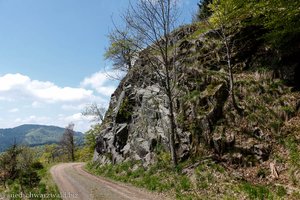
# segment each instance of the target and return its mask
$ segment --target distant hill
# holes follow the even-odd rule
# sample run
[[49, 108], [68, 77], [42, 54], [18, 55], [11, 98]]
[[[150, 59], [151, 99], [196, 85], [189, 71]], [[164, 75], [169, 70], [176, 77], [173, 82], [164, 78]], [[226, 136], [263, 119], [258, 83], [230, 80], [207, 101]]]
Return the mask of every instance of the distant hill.
[[[48, 144], [58, 143], [60, 140], [63, 134], [65, 129], [60, 127], [55, 126], [37, 125], [29, 124], [25, 124], [27, 125], [22, 125], [14, 128], [0, 129], [0, 152], [4, 151], [15, 142], [16, 140], [17, 144], [22, 144], [30, 146], [38, 146]], [[75, 140], [77, 144], [82, 144], [83, 142], [83, 133], [79, 132], [75, 132]]]

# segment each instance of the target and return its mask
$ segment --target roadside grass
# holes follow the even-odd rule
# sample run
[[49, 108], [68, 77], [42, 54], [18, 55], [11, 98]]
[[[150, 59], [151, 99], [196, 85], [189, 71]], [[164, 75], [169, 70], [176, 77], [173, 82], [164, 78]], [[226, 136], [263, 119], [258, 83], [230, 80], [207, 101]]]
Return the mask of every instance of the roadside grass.
[[46, 165], [43, 169], [39, 171], [39, 174], [41, 178], [40, 186], [40, 190], [41, 194], [52, 194], [57, 197], [51, 199], [60, 200], [61, 200], [60, 195], [59, 189], [58, 188], [52, 177], [50, 172], [50, 168], [56, 164], [52, 164], [50, 165]]
[[[228, 196], [232, 196], [232, 194], [225, 190], [233, 184], [226, 181], [227, 176], [224, 169], [219, 165], [210, 160], [210, 161], [201, 163], [196, 167], [186, 174], [185, 169], [190, 167], [195, 160], [189, 160], [179, 164], [176, 168], [173, 168], [170, 163], [170, 157], [168, 153], [164, 152], [159, 154], [158, 155], [158, 162], [155, 164], [147, 168], [143, 167], [142, 163], [137, 161], [135, 162], [126, 162], [114, 165], [110, 164], [100, 166], [91, 162], [85, 166], [86, 170], [95, 175], [102, 176], [118, 181], [132, 184], [132, 185], [153, 191], [167, 194], [175, 199], [187, 200], [198, 199], [204, 199], [210, 196], [210, 197], [223, 195], [223, 197]], [[222, 191], [221, 193], [215, 192], [218, 190]]]
[[[168, 161], [169, 157], [166, 153], [160, 153], [157, 163], [147, 168], [143, 167], [141, 162], [126, 162], [114, 165], [110, 164], [100, 166], [91, 162], [85, 166], [86, 170], [95, 175], [106, 177], [113, 180], [131, 184], [138, 187], [166, 194], [174, 199], [184, 200], [205, 199], [225, 199], [236, 200], [241, 199], [260, 200], [268, 199], [272, 200], [279, 199], [287, 199], [287, 191], [284, 187], [271, 185], [256, 184], [242, 180], [235, 179], [225, 170], [223, 166], [211, 160], [207, 160], [203, 162], [199, 161], [189, 160], [179, 164], [177, 168], [172, 168]], [[189, 168], [197, 162], [200, 163], [193, 168]], [[300, 194], [295, 194], [292, 196], [296, 196]], [[188, 168], [189, 172], [185, 173]]]
[[176, 191], [176, 196], [181, 197], [183, 192], [191, 190], [192, 184], [189, 178], [178, 171], [178, 169], [173, 169], [167, 160], [170, 158], [165, 152], [159, 156], [161, 160], [147, 169], [143, 167], [141, 162], [125, 162], [117, 165], [107, 164], [109, 165], [98, 166], [92, 163], [88, 163], [86, 166], [87, 171], [99, 176], [103, 176], [114, 180], [122, 182], [129, 183], [135, 186], [145, 188], [151, 191], [161, 192]]

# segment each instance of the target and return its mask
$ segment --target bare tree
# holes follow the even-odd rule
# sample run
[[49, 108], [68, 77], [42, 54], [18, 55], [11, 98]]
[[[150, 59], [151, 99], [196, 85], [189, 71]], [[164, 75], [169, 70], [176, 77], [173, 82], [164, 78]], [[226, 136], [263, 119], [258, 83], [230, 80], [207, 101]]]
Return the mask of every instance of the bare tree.
[[73, 124], [75, 123], [70, 123], [65, 129], [65, 131], [61, 139], [60, 144], [61, 148], [67, 153], [69, 160], [74, 161], [75, 161], [75, 149], [74, 134], [74, 130], [73, 130], [75, 125]]
[[91, 120], [97, 122], [102, 122], [104, 119], [104, 117], [106, 110], [105, 108], [101, 106], [96, 103], [92, 103], [92, 104], [87, 105], [82, 113], [82, 115], [89, 117], [90, 117], [94, 118]]
[[174, 103], [176, 95], [176, 83], [177, 85], [176, 76], [178, 75], [176, 61], [177, 63], [176, 48], [171, 45], [172, 35], [171, 33], [177, 25], [178, 14], [177, 9], [176, 0], [138, 0], [135, 6], [131, 4], [130, 8], [124, 16], [127, 26], [130, 30], [133, 38], [138, 38], [139, 44], [138, 43], [139, 49], [143, 49], [140, 54], [145, 57], [147, 61], [148, 73], [151, 77], [155, 76], [159, 82], [162, 90], [167, 97], [167, 103], [169, 111], [170, 129], [169, 140], [172, 162], [175, 167], [177, 164], [177, 158], [175, 146], [175, 137], [177, 134], [176, 120], [175, 116]]

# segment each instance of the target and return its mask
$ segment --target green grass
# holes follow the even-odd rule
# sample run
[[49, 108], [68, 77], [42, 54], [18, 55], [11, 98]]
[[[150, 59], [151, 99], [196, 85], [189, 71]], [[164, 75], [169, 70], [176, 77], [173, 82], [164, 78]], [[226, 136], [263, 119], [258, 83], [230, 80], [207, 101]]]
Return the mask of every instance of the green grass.
[[[147, 188], [148, 190], [155, 191], [166, 191], [172, 188], [172, 183], [168, 183], [165, 178], [168, 176], [166, 172], [165, 174], [162, 170], [158, 176], [157, 171], [162, 166], [157, 166], [157, 165], [152, 167], [147, 170], [142, 167], [139, 163], [135, 162], [125, 162], [116, 166], [111, 164], [98, 167], [95, 167], [93, 164], [89, 163], [86, 165], [86, 169], [92, 173], [98, 175], [104, 176], [112, 179], [118, 181], [130, 183], [136, 186], [141, 187]], [[132, 169], [134, 165], [139, 165], [138, 169], [132, 170]]]
[[[50, 168], [54, 165], [52, 164], [53, 165], [48, 165], [44, 167], [45, 168], [41, 170], [40, 169], [39, 174], [41, 178], [41, 181], [39, 187], [39, 193], [42, 194], [53, 194], [57, 196], [60, 194], [60, 193], [57, 186], [54, 181], [50, 173]], [[61, 198], [52, 198], [56, 200], [61, 200]]]
[[247, 182], [242, 184], [241, 185], [241, 190], [245, 192], [247, 195], [249, 199], [257, 200], [274, 199], [274, 197], [272, 193], [269, 189], [268, 187], [261, 185], [254, 185]]
[[91, 163], [86, 164], [86, 169], [92, 173], [98, 175], [104, 176], [112, 179], [117, 181], [126, 182], [136, 186], [145, 188], [151, 191], [164, 192], [175, 190], [178, 194], [191, 189], [192, 188], [192, 184], [190, 180], [187, 176], [181, 174], [180, 169], [173, 169], [170, 164], [170, 157], [165, 153], [161, 153], [159, 157], [160, 161], [156, 164], [147, 169], [146, 169], [138, 162], [127, 162], [116, 165], [106, 165], [97, 167]]
[[285, 145], [288, 149], [290, 154], [289, 159], [290, 157], [290, 162], [292, 165], [292, 166], [296, 167], [300, 167], [300, 153], [298, 145], [296, 139], [293, 137], [287, 137], [285, 141]]
[[[195, 170], [195, 176], [196, 180], [192, 181], [191, 176], [182, 173], [182, 170], [194, 163], [194, 160], [188, 160], [179, 164], [175, 169], [171, 165], [169, 153], [163, 152], [158, 153], [158, 162], [147, 169], [142, 166], [140, 162], [127, 162], [115, 165], [107, 165], [99, 166], [89, 163], [86, 165], [86, 169], [93, 174], [110, 178], [114, 180], [129, 183], [135, 186], [145, 188], [151, 191], [161, 192], [170, 194], [173, 198], [186, 200], [193, 199], [202, 199], [207, 197], [206, 191], [213, 192], [209, 195], [220, 195], [214, 190], [217, 190], [223, 186], [222, 180], [226, 177], [226, 173], [223, 167], [211, 161], [209, 161], [199, 165]], [[231, 196], [223, 191], [224, 195]], [[221, 189], [225, 191], [225, 188]], [[226, 189], [228, 189], [227, 184]]]

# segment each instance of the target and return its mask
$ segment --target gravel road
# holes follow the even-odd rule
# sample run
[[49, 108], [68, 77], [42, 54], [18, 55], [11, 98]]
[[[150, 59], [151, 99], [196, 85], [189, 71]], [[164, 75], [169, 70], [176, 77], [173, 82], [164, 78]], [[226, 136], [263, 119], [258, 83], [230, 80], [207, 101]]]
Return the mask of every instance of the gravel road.
[[51, 174], [59, 189], [63, 200], [67, 199], [90, 200], [155, 200], [166, 199], [159, 195], [155, 194], [130, 186], [124, 184], [111, 181], [101, 177], [95, 176], [87, 172], [83, 169], [84, 163], [63, 163], [52, 167], [50, 170]]

